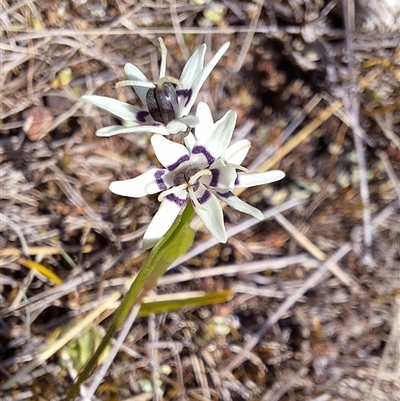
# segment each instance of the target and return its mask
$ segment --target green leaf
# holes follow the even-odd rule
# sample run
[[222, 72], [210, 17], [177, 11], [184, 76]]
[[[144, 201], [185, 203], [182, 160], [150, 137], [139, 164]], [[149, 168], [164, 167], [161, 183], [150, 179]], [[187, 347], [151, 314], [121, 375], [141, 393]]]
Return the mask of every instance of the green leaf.
[[229, 301], [234, 295], [234, 290], [222, 290], [217, 292], [207, 293], [200, 291], [184, 293], [177, 293], [171, 294], [167, 300], [165, 295], [153, 297], [148, 297], [148, 299], [144, 299], [138, 316], [141, 317], [147, 316], [151, 313], [163, 313], [184, 308], [199, 307], [207, 305], [212, 305]]

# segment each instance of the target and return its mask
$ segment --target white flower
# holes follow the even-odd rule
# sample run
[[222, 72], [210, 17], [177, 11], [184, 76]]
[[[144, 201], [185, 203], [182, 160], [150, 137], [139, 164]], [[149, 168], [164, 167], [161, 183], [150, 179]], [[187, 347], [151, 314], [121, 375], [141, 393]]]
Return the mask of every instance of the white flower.
[[282, 179], [285, 174], [280, 170], [252, 174], [245, 172], [236, 172], [237, 169], [245, 170], [240, 164], [247, 154], [249, 147], [249, 142], [245, 140], [239, 142], [229, 147], [236, 121], [236, 112], [228, 111], [221, 120], [214, 123], [211, 117], [211, 112], [206, 104], [200, 102], [196, 114], [199, 119], [199, 123], [195, 130], [195, 135], [188, 137], [186, 146], [169, 140], [163, 136], [153, 135], [151, 140], [156, 156], [164, 168], [154, 168], [136, 178], [110, 183], [110, 190], [119, 195], [133, 197], [141, 197], [151, 194], [160, 193], [158, 198], [161, 203], [160, 208], [149, 225], [143, 239], [143, 248], [152, 247], [165, 234], [189, 199], [192, 203], [195, 211], [209, 231], [221, 242], [226, 242], [227, 238], [224, 225], [222, 209], [218, 198], [236, 209], [260, 219], [264, 219], [262, 212], [242, 201], [232, 193], [233, 188], [248, 187], [272, 182]]
[[146, 132], [164, 135], [176, 134], [195, 126], [198, 122], [198, 118], [189, 114], [201, 87], [217, 63], [229, 46], [229, 42], [225, 43], [208, 63], [204, 66], [204, 60], [206, 49], [205, 43], [195, 51], [186, 64], [179, 79], [174, 78], [166, 75], [166, 66], [167, 50], [161, 38], [159, 38], [162, 52], [159, 81], [155, 83], [149, 81], [137, 67], [130, 63], [126, 64], [124, 70], [129, 80], [118, 82], [116, 87], [127, 86], [132, 86], [144, 106], [138, 107], [115, 99], [102, 96], [83, 96], [82, 99], [111, 113], [123, 120], [124, 125], [111, 126], [102, 128], [96, 132], [96, 136], [107, 137], [119, 134]]

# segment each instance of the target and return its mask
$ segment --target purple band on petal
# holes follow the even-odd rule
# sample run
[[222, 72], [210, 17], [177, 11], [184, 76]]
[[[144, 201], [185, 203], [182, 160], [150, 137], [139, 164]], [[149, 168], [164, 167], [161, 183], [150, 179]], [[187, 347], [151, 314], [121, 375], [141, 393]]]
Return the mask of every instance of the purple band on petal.
[[228, 192], [217, 192], [218, 195], [223, 198], [229, 198], [233, 196], [236, 196], [230, 191], [226, 191]]
[[213, 187], [217, 187], [220, 174], [220, 173], [219, 169], [210, 169], [210, 170], [212, 174], [212, 178], [209, 184], [209, 185]]
[[192, 89], [181, 89], [176, 91], [177, 96], [182, 96], [187, 99], [185, 103], [185, 107], [188, 104], [191, 98], [192, 94]]
[[169, 194], [171, 195], [167, 195], [166, 198], [167, 199], [172, 202], [179, 206], [179, 207], [183, 207], [186, 201], [186, 199], [182, 199], [173, 194]]
[[237, 176], [234, 183], [235, 186], [239, 185], [239, 175], [237, 175]]
[[141, 111], [139, 112], [138, 112], [136, 116], [136, 120], [141, 123], [145, 123], [146, 121], [146, 119], [149, 114], [149, 112], [147, 111]]
[[215, 159], [207, 150], [204, 146], [194, 146], [193, 150], [192, 151], [193, 154], [203, 154], [206, 158], [209, 165], [211, 165], [215, 160]]
[[173, 171], [177, 168], [183, 163], [189, 160], [189, 155], [185, 155], [180, 158], [173, 164], [169, 166], [167, 166], [167, 168], [169, 171]]
[[168, 189], [168, 188], [165, 183], [165, 182], [162, 177], [165, 173], [167, 171], [159, 169], [155, 172], [154, 176], [157, 184], [160, 189], [160, 191], [164, 191], [164, 190]]
[[200, 205], [201, 205], [207, 202], [207, 201], [210, 197], [211, 196], [210, 191], [206, 190], [203, 195], [199, 198], [197, 198], [198, 201]]

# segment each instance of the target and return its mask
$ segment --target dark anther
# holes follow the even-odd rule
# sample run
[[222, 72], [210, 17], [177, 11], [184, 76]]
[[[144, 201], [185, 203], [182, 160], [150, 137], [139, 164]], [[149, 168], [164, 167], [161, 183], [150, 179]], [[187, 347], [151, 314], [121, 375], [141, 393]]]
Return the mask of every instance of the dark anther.
[[[185, 176], [186, 181], [189, 183], [191, 177], [193, 176], [200, 171], [200, 168], [196, 167], [197, 166], [193, 166], [186, 169], [184, 174]], [[198, 191], [197, 190], [199, 186], [199, 184], [197, 181], [191, 185], [194, 191]]]
[[185, 178], [185, 176], [184, 172], [181, 172], [177, 174], [176, 175], [174, 178], [174, 186], [178, 186], [183, 184], [187, 182]]
[[188, 183], [190, 179], [193, 175], [194, 175], [200, 171], [200, 167], [199, 169], [197, 166], [194, 166], [187, 168], [184, 173], [185, 179]]
[[163, 82], [162, 84], [148, 90], [146, 97], [147, 104], [150, 114], [154, 120], [162, 123], [167, 124], [171, 121], [177, 118], [179, 113], [179, 107], [178, 100], [175, 88], [170, 82]]

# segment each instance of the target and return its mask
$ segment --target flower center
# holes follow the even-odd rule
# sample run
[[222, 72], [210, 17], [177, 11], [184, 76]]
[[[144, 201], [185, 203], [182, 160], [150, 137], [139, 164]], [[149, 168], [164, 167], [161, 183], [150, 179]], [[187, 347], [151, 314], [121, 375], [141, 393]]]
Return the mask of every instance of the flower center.
[[174, 186], [179, 186], [183, 184], [196, 186], [197, 187], [193, 190], [197, 190], [198, 186], [198, 182], [192, 182], [192, 177], [193, 177], [198, 173], [201, 171], [199, 167], [195, 166], [190, 166], [185, 170], [178, 173], [176, 175], [174, 178]]
[[203, 176], [212, 174], [210, 170], [202, 170], [196, 166], [191, 166], [186, 169], [176, 174], [174, 178], [172, 187], [160, 193], [158, 197], [158, 201], [161, 202], [166, 196], [184, 189], [188, 190], [192, 194], [198, 190], [199, 186], [199, 178]]
[[146, 95], [146, 100], [149, 112], [153, 119], [166, 125], [171, 121], [179, 117], [179, 106], [178, 99], [174, 85], [170, 82], [160, 81], [155, 88], [150, 88]]

